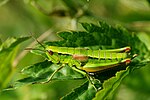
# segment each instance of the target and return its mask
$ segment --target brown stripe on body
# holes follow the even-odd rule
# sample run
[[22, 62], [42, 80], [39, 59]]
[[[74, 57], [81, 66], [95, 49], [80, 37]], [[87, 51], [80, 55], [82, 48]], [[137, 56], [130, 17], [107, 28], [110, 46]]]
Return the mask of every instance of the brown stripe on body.
[[83, 61], [87, 61], [88, 60], [88, 56], [80, 55], [74, 54], [76, 55], [72, 55], [73, 59], [78, 60], [82, 62]]

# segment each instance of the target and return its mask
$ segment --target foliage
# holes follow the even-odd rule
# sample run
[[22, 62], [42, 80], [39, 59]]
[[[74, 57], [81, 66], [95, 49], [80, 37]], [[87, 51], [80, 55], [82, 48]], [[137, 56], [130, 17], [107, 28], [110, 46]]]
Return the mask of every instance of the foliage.
[[[109, 75], [111, 76], [105, 75], [105, 73], [100, 73], [100, 75], [94, 77], [102, 82], [103, 82], [103, 88], [98, 82], [97, 86], [99, 84], [98, 88], [102, 88], [104, 89], [100, 90], [97, 97], [103, 99], [112, 99], [115, 92], [121, 82], [125, 76], [127, 76], [134, 68], [138, 68], [143, 66], [148, 63], [146, 62], [148, 58], [144, 58], [143, 54], [144, 55], [146, 55], [148, 50], [147, 49], [145, 45], [138, 39], [136, 35], [132, 33], [132, 34], [123, 28], [119, 26], [115, 27], [113, 27], [109, 25], [104, 22], [100, 22], [99, 25], [90, 24], [86, 23], [82, 23], [82, 25], [85, 29], [87, 31], [71, 31], [61, 32], [57, 34], [62, 38], [62, 40], [53, 42], [47, 42], [43, 45], [61, 46], [70, 47], [88, 47], [92, 49], [97, 49], [118, 48], [126, 46], [130, 46], [132, 48], [132, 52], [130, 53], [134, 54], [137, 53], [138, 57], [134, 59], [127, 69], [122, 71], [117, 71], [121, 69], [117, 68], [106, 72], [111, 74]], [[50, 61], [48, 61], [47, 57], [37, 50], [32, 50], [32, 53], [39, 54], [37, 55], [42, 55], [46, 60], [42, 62], [26, 67], [22, 70], [22, 73], [28, 75], [29, 77], [19, 80], [12, 86], [12, 88], [16, 88], [22, 86], [22, 85], [33, 84], [37, 84], [40, 82], [47, 82], [48, 80], [56, 69], [59, 68], [59, 65], [54, 64]], [[78, 98], [87, 99], [91, 99], [95, 96], [96, 92], [95, 90], [95, 93], [90, 83], [86, 82], [86, 83], [80, 86], [70, 93], [63, 98], [64, 99], [68, 99], [73, 95], [74, 95], [74, 99], [80, 99]], [[80, 73], [73, 71], [67, 64], [63, 69], [56, 73], [52, 79], [55, 80], [59, 80], [78, 79], [85, 78]], [[59, 58], [63, 59], [64, 55], [59, 55]], [[127, 67], [123, 66], [123, 70]], [[42, 48], [38, 46], [37, 49], [38, 49]], [[140, 45], [136, 46], [136, 44], [137, 43]], [[142, 47], [142, 50], [138, 49]], [[91, 96], [88, 95], [91, 94]]]
[[24, 37], [20, 38], [10, 38], [8, 39], [0, 45], [0, 61], [3, 63], [0, 63], [0, 71], [1, 69], [0, 78], [0, 90], [1, 90], [7, 86], [11, 77], [12, 77], [12, 73], [14, 72], [15, 68], [13, 65], [13, 62], [15, 58], [16, 54], [18, 50], [18, 45], [22, 42], [30, 38], [28, 37]]
[[[120, 100], [147, 100], [150, 98], [149, 94], [150, 90], [149, 69], [149, 64], [150, 37], [149, 33], [150, 31], [149, 24], [150, 17], [149, 0], [113, 0], [108, 2], [107, 0], [45, 0], [0, 0], [0, 14], [1, 12], [0, 21], [0, 58], [2, 63], [0, 65], [0, 90], [6, 87], [8, 83], [13, 83], [8, 89], [16, 89], [12, 91], [4, 91], [0, 93], [0, 98], [5, 100], [12, 99], [16, 100], [29, 99], [29, 100], [36, 99], [42, 99], [55, 100], [61, 97], [61, 99], [84, 99], [88, 100], [93, 98], [97, 100], [103, 99]], [[130, 46], [132, 48], [131, 55], [138, 54], [138, 55], [129, 66], [119, 66], [113, 69], [99, 73], [94, 74], [93, 76], [96, 80], [92, 80], [95, 86], [101, 90], [96, 93], [93, 87], [83, 75], [73, 70], [67, 65], [62, 69], [56, 73], [50, 83], [51, 84], [38, 84], [40, 82], [46, 82], [52, 74], [60, 65], [53, 64], [52, 62], [48, 61], [47, 57], [44, 52], [36, 50], [32, 50], [32, 53], [26, 54], [23, 48], [29, 47], [33, 47], [33, 45], [18, 47], [17, 45], [22, 42], [16, 38], [17, 43], [15, 45], [13, 38], [6, 42], [3, 42], [9, 37], [20, 37], [28, 34], [30, 32], [34, 32], [36, 36], [40, 36], [39, 42], [46, 38], [43, 35], [47, 34], [46, 39], [56, 41], [41, 43], [44, 45], [49, 45], [71, 47], [87, 47], [91, 49], [103, 49], [118, 48], [126, 46]], [[51, 32], [54, 33], [58, 32], [57, 36], [62, 39], [58, 41], [54, 34], [47, 35]], [[110, 24], [104, 22], [100, 22], [99, 25], [95, 24], [99, 20], [103, 20]], [[23, 67], [23, 75], [17, 74]], [[44, 49], [39, 45], [37, 45], [36, 49]], [[124, 26], [125, 28], [119, 25], [113, 27], [116, 23]], [[64, 58], [65, 56], [58, 55], [60, 58]], [[18, 56], [22, 56], [23, 57], [18, 59]], [[9, 50], [5, 49], [10, 46]], [[65, 31], [67, 30], [75, 30], [73, 31]], [[84, 32], [81, 26], [85, 29]], [[27, 43], [32, 44], [31, 41]], [[10, 43], [14, 44], [12, 47]], [[28, 85], [30, 84], [35, 84], [37, 85]], [[3, 48], [4, 44], [6, 48]], [[17, 88], [22, 86], [22, 88]], [[81, 30], [83, 31], [76, 31]]]

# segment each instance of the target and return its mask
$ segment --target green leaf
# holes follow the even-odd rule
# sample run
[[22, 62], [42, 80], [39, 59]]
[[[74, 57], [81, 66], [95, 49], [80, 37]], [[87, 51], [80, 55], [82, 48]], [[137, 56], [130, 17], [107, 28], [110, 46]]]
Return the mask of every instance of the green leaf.
[[0, 75], [0, 89], [5, 88], [10, 80], [14, 70], [14, 66], [12, 66], [12, 64], [18, 50], [18, 45], [22, 42], [30, 38], [28, 37], [24, 37], [20, 38], [10, 38], [3, 42], [0, 46], [0, 62], [1, 60], [0, 67], [1, 72]]
[[93, 97], [94, 99], [96, 92], [96, 91], [93, 87], [93, 85], [88, 82], [90, 81], [86, 81], [86, 82], [73, 90], [68, 94], [60, 99], [63, 100], [92, 100]]
[[[107, 27], [107, 29], [104, 28], [109, 26], [105, 23], [103, 22], [100, 22], [100, 26], [92, 24], [93, 23], [88, 24], [90, 23], [81, 23], [85, 30], [89, 32], [90, 33], [95, 32], [99, 32], [104, 33], [106, 31], [104, 30], [109, 31]], [[105, 25], [104, 26], [104, 24], [105, 24]]]
[[3, 52], [10, 51], [19, 44], [24, 41], [30, 38], [31, 37], [22, 37], [20, 38], [10, 38], [8, 39], [0, 45], [0, 51]]
[[[51, 76], [53, 72], [59, 68], [61, 66], [59, 65], [53, 64], [52, 62], [45, 60], [45, 61], [38, 63], [35, 64], [30, 66], [25, 67], [22, 71], [22, 73], [27, 75], [29, 76], [23, 79], [21, 79], [17, 81], [11, 86], [6, 89], [6, 90], [15, 89], [24, 85], [35, 84], [39, 84], [41, 82], [46, 83]], [[65, 66], [59, 71], [54, 75], [51, 81], [54, 80], [66, 80], [81, 79], [86, 78], [83, 75], [73, 70], [68, 66], [67, 65]]]
[[129, 71], [130, 70], [125, 70], [118, 72], [115, 77], [113, 77], [107, 80], [103, 83], [103, 89], [97, 93], [95, 100], [108, 100], [106, 99], [110, 100], [114, 98], [113, 97], [116, 92], [115, 92], [118, 87], [120, 84], [123, 78], [128, 75]]
[[[86, 47], [97, 46], [101, 49], [115, 48], [119, 48], [127, 46], [130, 46], [132, 49], [131, 53], [133, 54], [137, 53], [138, 54], [146, 54], [146, 51], [148, 51], [144, 43], [140, 41], [138, 37], [133, 33], [129, 33], [127, 30], [120, 26], [113, 27], [109, 25], [104, 22], [100, 22], [100, 24], [99, 26], [97, 25], [86, 23], [82, 23], [83, 27], [87, 30], [85, 31], [66, 31], [58, 33], [58, 36], [64, 38], [61, 41], [49, 42], [44, 43], [47, 45], [59, 46], [72, 47]], [[138, 55], [142, 57], [144, 56], [142, 55]], [[142, 48], [142, 50], [138, 49], [141, 48]], [[136, 44], [138, 43], [139, 45]]]
[[59, 32], [59, 34], [58, 35], [65, 40], [67, 40], [70, 35], [71, 37], [72, 33], [70, 32]]
[[124, 70], [117, 72], [115, 76], [105, 81], [104, 81], [103, 85], [103, 89], [97, 93], [96, 98], [95, 96], [94, 100], [113, 100], [117, 92], [116, 92], [119, 87], [119, 86], [124, 78], [130, 74], [131, 72], [132, 74], [132, 71], [138, 68], [140, 68], [144, 66], [149, 63], [150, 63], [150, 61], [143, 61], [141, 62], [136, 59], [135, 59], [132, 64], [130, 64], [129, 68], [128, 66], [126, 70]]
[[[46, 77], [44, 78], [50, 77], [53, 72], [61, 66], [62, 65], [58, 65], [54, 64], [50, 61], [45, 60], [45, 61], [38, 63], [35, 64], [24, 68], [22, 71], [22, 73], [32, 77], [36, 77], [34, 78], [40, 77], [44, 75], [47, 75], [43, 77]], [[81, 74], [73, 70], [69, 66], [65, 65], [67, 66], [64, 66], [61, 70], [57, 72], [53, 78], [53, 79], [57, 80], [61, 80], [74, 79], [83, 78], [85, 77]]]

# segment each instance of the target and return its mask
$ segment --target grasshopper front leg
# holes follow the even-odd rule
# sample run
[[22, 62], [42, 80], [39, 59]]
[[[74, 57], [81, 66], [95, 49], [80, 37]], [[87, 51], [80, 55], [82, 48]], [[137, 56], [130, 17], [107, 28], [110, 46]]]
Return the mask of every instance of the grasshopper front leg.
[[60, 70], [66, 65], [64, 64], [62, 64], [59, 68], [54, 71], [48, 79], [46, 83], [50, 82], [56, 73]]
[[62, 69], [65, 65], [63, 64], [51, 74], [49, 78], [48, 76], [48, 79], [46, 81], [42, 82], [35, 82], [31, 84], [42, 84], [49, 83], [57, 72]]

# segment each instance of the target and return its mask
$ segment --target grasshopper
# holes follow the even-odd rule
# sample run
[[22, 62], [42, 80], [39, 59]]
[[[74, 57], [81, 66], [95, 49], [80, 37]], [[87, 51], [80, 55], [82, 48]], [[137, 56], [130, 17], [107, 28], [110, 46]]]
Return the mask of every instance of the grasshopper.
[[[75, 70], [85, 75], [84, 71], [87, 72], [95, 72], [100, 71], [109, 67], [112, 67], [117, 66], [121, 64], [126, 64], [126, 65], [130, 63], [131, 62], [131, 58], [130, 57], [129, 52], [131, 49], [130, 47], [126, 47], [118, 49], [106, 50], [92, 50], [85, 48], [80, 48], [62, 47], [53, 46], [49, 46], [47, 47], [46, 48], [46, 55], [48, 56], [49, 60], [53, 62], [54, 63], [68, 64], [70, 66], [74, 66], [76, 67], [71, 67]], [[62, 55], [68, 55], [67, 60], [61, 59], [57, 56], [61, 54]], [[93, 61], [93, 59], [95, 60], [97, 61]]]
[[[37, 40], [36, 40], [44, 49], [45, 52], [48, 58], [48, 60], [56, 64], [61, 64], [61, 66], [56, 70], [52, 73], [47, 82], [42, 82], [45, 83], [51, 81], [51, 80], [55, 74], [57, 72], [63, 68], [66, 64], [72, 68], [74, 70], [82, 74], [88, 78], [91, 83], [92, 83], [90, 75], [87, 73], [94, 73], [104, 71], [104, 70], [119, 66], [120, 65], [126, 65], [130, 64], [131, 60], [137, 55], [131, 56], [130, 53], [131, 48], [129, 47], [125, 47], [117, 49], [103, 50], [93, 50], [85, 48], [79, 48], [67, 47], [49, 46], [45, 46], [42, 44]], [[64, 58], [60, 58], [59, 55], [63, 55], [65, 56]], [[94, 88], [96, 89], [95, 86]], [[42, 83], [41, 81], [40, 83]]]

